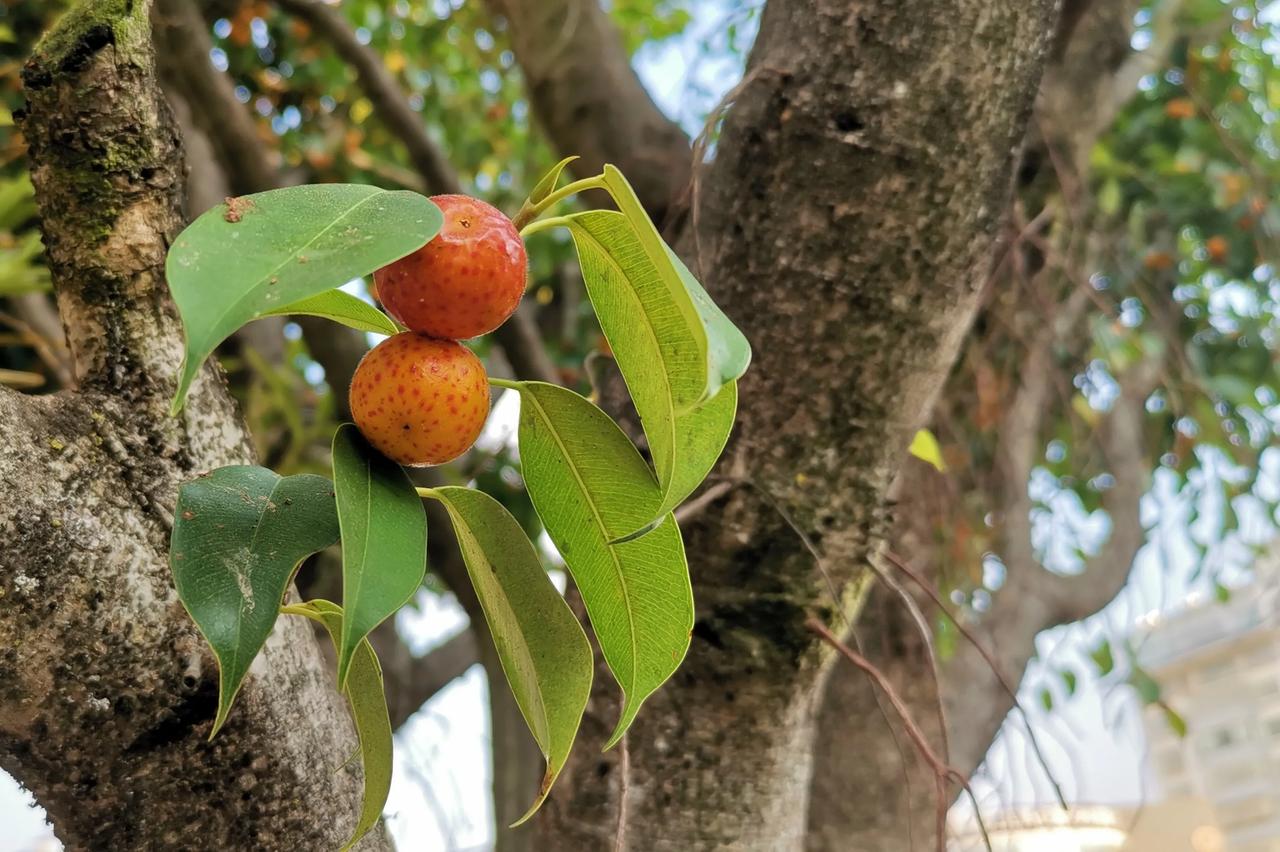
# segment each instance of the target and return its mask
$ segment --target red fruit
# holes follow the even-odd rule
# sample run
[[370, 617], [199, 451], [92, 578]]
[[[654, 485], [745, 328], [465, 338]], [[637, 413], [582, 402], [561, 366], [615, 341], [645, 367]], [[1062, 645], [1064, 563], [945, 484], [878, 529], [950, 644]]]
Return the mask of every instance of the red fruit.
[[441, 464], [459, 456], [472, 446], [484, 425], [489, 409], [489, 389], [485, 370], [480, 360], [468, 349], [454, 341], [436, 339], [408, 331], [385, 340], [369, 352], [358, 365], [350, 389], [350, 405], [354, 421], [367, 440], [382, 453], [400, 464], [415, 466]]
[[466, 339], [488, 333], [502, 324], [515, 310], [526, 288], [527, 258], [523, 242], [510, 219], [486, 202], [460, 195], [444, 195], [431, 197], [445, 215], [441, 232], [418, 251], [375, 272], [376, 294], [387, 311], [408, 329], [441, 338]]

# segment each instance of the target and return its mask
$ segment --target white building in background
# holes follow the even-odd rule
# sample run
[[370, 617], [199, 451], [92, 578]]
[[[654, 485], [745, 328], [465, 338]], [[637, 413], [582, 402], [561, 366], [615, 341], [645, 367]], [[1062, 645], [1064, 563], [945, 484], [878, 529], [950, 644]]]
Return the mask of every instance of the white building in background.
[[[1104, 806], [1076, 806], [1067, 812], [1057, 806], [1039, 806], [1007, 810], [986, 819], [985, 826], [992, 852], [1123, 852], [1128, 833], [1127, 814], [1125, 810]], [[948, 847], [949, 852], [966, 852], [986, 849], [986, 842], [976, 825], [968, 824], [957, 830], [955, 826]]]
[[[986, 826], [992, 852], [1229, 852], [1223, 834], [1214, 824], [1214, 816], [1208, 803], [1196, 797], [1170, 799], [1136, 808], [1102, 805], [1075, 805], [1068, 812], [1055, 805], [1007, 810], [988, 820]], [[986, 852], [986, 843], [976, 825], [953, 825], [947, 852]]]
[[1187, 736], [1179, 738], [1160, 709], [1152, 706], [1143, 719], [1148, 739], [1148, 761], [1154, 780], [1151, 802], [1198, 798], [1208, 802], [1223, 839], [1220, 852], [1280, 852], [1280, 621], [1274, 572], [1268, 571], [1253, 586], [1237, 591], [1228, 602], [1204, 601], [1170, 617], [1151, 622], [1139, 651], [1140, 664], [1161, 684], [1163, 700], [1187, 721]]

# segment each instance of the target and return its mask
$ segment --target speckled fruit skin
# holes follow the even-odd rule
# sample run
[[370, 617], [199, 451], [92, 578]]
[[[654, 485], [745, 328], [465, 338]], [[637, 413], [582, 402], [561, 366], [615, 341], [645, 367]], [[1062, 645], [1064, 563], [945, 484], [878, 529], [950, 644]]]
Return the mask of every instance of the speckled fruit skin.
[[402, 465], [425, 466], [449, 462], [470, 448], [482, 430], [489, 411], [489, 388], [483, 364], [470, 350], [454, 341], [437, 339], [407, 331], [383, 341], [366, 354], [356, 369], [350, 389], [350, 406], [354, 420], [365, 438], [382, 453]]
[[406, 328], [438, 338], [469, 339], [496, 329], [514, 312], [526, 288], [527, 258], [524, 245], [512, 221], [491, 205], [466, 195], [443, 195], [431, 197], [445, 215], [441, 232], [416, 252], [374, 273], [376, 292], [385, 309]]

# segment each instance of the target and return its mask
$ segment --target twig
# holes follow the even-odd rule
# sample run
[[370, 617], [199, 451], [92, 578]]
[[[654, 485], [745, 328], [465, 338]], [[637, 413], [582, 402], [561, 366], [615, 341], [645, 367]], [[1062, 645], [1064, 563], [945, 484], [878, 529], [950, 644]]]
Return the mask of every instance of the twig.
[[925, 648], [935, 686], [937, 699], [936, 703], [943, 759], [950, 763], [950, 749], [948, 727], [944, 706], [942, 700], [942, 683], [936, 650], [930, 626], [919, 606], [904, 586], [872, 562], [871, 566], [878, 579], [900, 597], [916, 624]]
[[620, 786], [617, 823], [614, 848], [615, 852], [625, 852], [626, 842], [627, 814], [629, 791], [629, 779], [630, 767], [628, 738], [625, 734], [620, 742], [619, 754], [620, 758], [619, 770], [620, 774]]
[[892, 551], [886, 549], [885, 556], [893, 565], [909, 577], [934, 603], [963, 636], [978, 652], [990, 668], [1002, 688], [1010, 698], [1021, 717], [1037, 760], [1054, 790], [1056, 799], [1064, 810], [1070, 810], [1060, 786], [1049, 767], [1028, 715], [1011, 685], [994, 659], [977, 638], [949, 610], [933, 588], [921, 577], [900, 557]]
[[29, 323], [22, 319], [4, 312], [0, 312], [0, 321], [9, 326], [22, 337], [23, 341], [32, 347], [37, 355], [61, 385], [68, 388], [73, 386], [73, 379], [70, 367], [64, 357], [60, 357], [53, 348], [59, 344], [48, 339]]
[[[805, 623], [806, 628], [824, 641], [866, 674], [888, 699], [921, 757], [935, 774], [938, 799], [938, 811], [936, 823], [938, 852], [945, 852], [946, 831], [945, 826], [947, 796], [946, 791], [948, 782], [954, 782], [960, 785], [976, 803], [976, 799], [966, 777], [961, 773], [941, 760], [932, 748], [907, 707], [892, 685], [878, 668], [864, 657], [846, 646], [821, 621], [811, 617]], [[987, 848], [991, 849], [990, 841], [979, 814], [979, 823]]]
[[713, 503], [733, 490], [735, 483], [727, 480], [711, 486], [695, 498], [683, 504], [674, 511], [676, 522], [683, 524], [695, 518], [701, 514]]

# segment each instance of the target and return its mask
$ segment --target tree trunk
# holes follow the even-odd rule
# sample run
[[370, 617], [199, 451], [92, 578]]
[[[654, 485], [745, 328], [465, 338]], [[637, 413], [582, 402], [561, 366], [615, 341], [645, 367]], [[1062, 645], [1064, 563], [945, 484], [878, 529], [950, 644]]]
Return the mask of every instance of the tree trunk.
[[[1051, 2], [963, 0], [931, 4], [927, 12], [890, 1], [855, 4], [774, 0], [766, 6], [748, 72], [719, 139], [717, 157], [693, 199], [690, 231], [679, 245], [691, 268], [752, 340], [756, 361], [742, 382], [739, 426], [718, 472], [737, 487], [685, 531], [698, 610], [689, 657], [670, 683], [649, 700], [630, 736], [629, 836], [634, 849], [785, 850], [803, 847], [815, 727], [813, 709], [832, 655], [804, 625], [813, 616], [837, 625], [854, 611], [867, 577], [865, 567], [889, 529], [885, 495], [910, 440], [945, 378], [974, 310], [1054, 20]], [[591, 704], [577, 763], [560, 783], [543, 826], [547, 848], [600, 848], [621, 784], [608, 782], [615, 762], [588, 756], [611, 721], [612, 702], [599, 695]]]
[[[858, 628], [873, 649], [868, 656], [887, 676], [936, 750], [941, 751], [940, 700], [945, 711], [951, 764], [966, 776], [977, 770], [1015, 701], [1000, 680], [1016, 689], [1042, 630], [1082, 618], [1109, 602], [1123, 584], [1144, 535], [1137, 513], [1151, 470], [1143, 458], [1142, 403], [1150, 389], [1145, 376], [1122, 378], [1129, 389], [1097, 431], [1118, 482], [1107, 497], [1115, 534], [1075, 584], [1042, 569], [1031, 546], [1027, 484], [1032, 465], [1042, 456], [1044, 426], [1057, 397], [1052, 382], [1062, 369], [1054, 353], [1077, 351], [1088, 331], [1067, 301], [1080, 301], [1079, 282], [1050, 278], [1050, 294], [1062, 300], [1059, 316], [1044, 316], [1044, 297], [1010, 272], [998, 279], [985, 310], [1000, 315], [988, 325], [1004, 329], [1018, 324], [1039, 347], [1022, 353], [1010, 370], [1017, 392], [1005, 403], [1010, 413], [999, 426], [999, 463], [986, 488], [965, 494], [996, 517], [999, 552], [1009, 576], [980, 622], [969, 626], [984, 650], [961, 638], [952, 657], [941, 663], [941, 689], [900, 595], [879, 590]], [[1075, 217], [1087, 222], [1087, 157], [1094, 144], [1168, 45], [1157, 42], [1143, 55], [1135, 55], [1129, 44], [1137, 1], [1066, 0], [1044, 76], [1020, 174], [1019, 198], [1028, 219], [1046, 209], [1057, 214], [1044, 229], [1055, 244], [1088, 243], [1069, 227]], [[876, 687], [850, 666], [842, 665], [829, 681], [819, 714], [819, 749], [811, 794], [808, 848], [814, 852], [900, 850], [913, 840], [918, 848], [932, 848], [937, 801], [932, 772], [917, 757], [896, 719], [891, 719], [903, 753], [886, 734], [885, 722], [858, 723], [861, 708], [876, 707]], [[894, 545], [919, 574], [934, 582], [953, 556], [934, 547], [934, 524], [947, 520], [931, 509], [930, 478], [904, 473], [896, 489], [902, 496]], [[960, 374], [947, 392], [957, 410], [973, 406], [971, 378]], [[1024, 253], [1022, 266], [1038, 269], [1045, 264], [1041, 249], [1028, 245], [1011, 248]], [[1073, 310], [1077, 320], [1056, 340], [1062, 316]], [[936, 604], [920, 594], [918, 608], [936, 617]], [[1160, 16], [1176, 14], [1177, 2], [1163, 5]], [[885, 567], [915, 594], [911, 580]], [[950, 568], [963, 575], [969, 565]]]
[[[21, 124], [28, 143], [50, 265], [81, 391], [29, 398], [0, 389], [0, 531], [6, 542], [0, 590], [0, 765], [33, 791], [69, 848], [166, 850], [198, 845], [205, 848], [279, 850], [336, 848], [349, 836], [360, 800], [359, 769], [341, 767], [356, 740], [341, 700], [327, 675], [307, 624], [283, 618], [249, 677], [226, 728], [208, 743], [217, 697], [217, 667], [173, 590], [166, 554], [178, 484], [215, 466], [252, 462], [248, 440], [216, 366], [204, 369], [180, 418], [166, 416], [183, 337], [162, 278], [165, 251], [181, 224], [181, 150], [172, 117], [156, 86], [145, 0], [100, 0], [81, 4], [45, 39], [23, 74], [29, 103]], [[361, 848], [388, 849], [384, 835], [376, 831]]]

